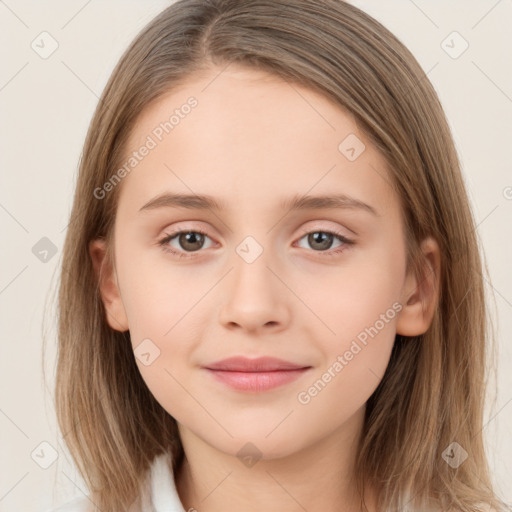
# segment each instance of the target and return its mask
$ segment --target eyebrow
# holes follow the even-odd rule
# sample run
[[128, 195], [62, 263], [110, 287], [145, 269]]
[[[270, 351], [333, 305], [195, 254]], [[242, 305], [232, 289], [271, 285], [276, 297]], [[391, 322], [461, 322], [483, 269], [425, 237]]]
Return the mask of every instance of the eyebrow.
[[[280, 203], [281, 208], [292, 211], [296, 210], [313, 209], [359, 209], [370, 213], [375, 216], [380, 216], [374, 207], [360, 200], [344, 194], [305, 196], [296, 195]], [[181, 208], [219, 211], [225, 208], [225, 202], [220, 202], [211, 196], [194, 194], [180, 194], [167, 192], [159, 195], [151, 199], [140, 208], [139, 212], [152, 210], [163, 207], [172, 208]]]

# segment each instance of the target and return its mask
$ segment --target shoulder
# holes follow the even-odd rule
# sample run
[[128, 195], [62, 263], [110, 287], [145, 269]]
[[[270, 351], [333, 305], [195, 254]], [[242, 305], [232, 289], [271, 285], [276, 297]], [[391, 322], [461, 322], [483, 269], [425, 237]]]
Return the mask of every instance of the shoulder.
[[[175, 484], [171, 461], [170, 454], [161, 454], [154, 459], [151, 465], [147, 480], [147, 484], [153, 507], [156, 512], [166, 512], [171, 510], [184, 511]], [[75, 498], [57, 507], [43, 512], [91, 512], [95, 509], [92, 502], [86, 495]]]
[[86, 497], [82, 496], [83, 497], [77, 497], [69, 501], [64, 504], [46, 511], [44, 512], [90, 512], [91, 508], [91, 502]]

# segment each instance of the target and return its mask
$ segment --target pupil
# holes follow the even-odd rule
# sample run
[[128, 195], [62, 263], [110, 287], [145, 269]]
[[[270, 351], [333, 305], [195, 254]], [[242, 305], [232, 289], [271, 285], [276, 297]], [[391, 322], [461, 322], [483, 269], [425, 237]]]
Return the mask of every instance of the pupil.
[[204, 238], [203, 234], [192, 232], [187, 232], [189, 233], [184, 233], [180, 235], [180, 244], [184, 249], [188, 249], [192, 251], [200, 249], [202, 245]]
[[308, 243], [315, 249], [315, 244], [319, 243], [318, 249], [329, 249], [332, 243], [332, 237], [334, 236], [328, 233], [320, 232], [316, 232], [308, 235]]

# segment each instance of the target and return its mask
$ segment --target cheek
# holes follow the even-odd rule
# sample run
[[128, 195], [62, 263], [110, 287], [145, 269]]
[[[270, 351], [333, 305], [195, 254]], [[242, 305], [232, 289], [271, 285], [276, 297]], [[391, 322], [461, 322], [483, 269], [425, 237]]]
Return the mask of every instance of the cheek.
[[324, 438], [343, 425], [347, 426], [351, 421], [359, 416], [357, 412], [364, 408], [366, 403], [377, 387], [389, 359], [390, 347], [384, 344], [361, 350], [351, 361], [337, 364], [330, 364], [299, 392], [295, 398], [295, 427], [305, 432], [311, 432], [317, 440]]
[[[378, 330], [392, 330], [397, 314], [401, 307], [397, 304], [403, 284], [403, 263], [399, 256], [385, 251], [374, 254], [352, 256], [338, 266], [331, 266], [321, 273], [303, 265], [296, 270], [291, 278], [294, 290], [311, 312], [307, 323], [314, 333], [326, 340], [329, 348], [337, 344], [337, 340], [342, 343], [356, 337], [366, 328], [378, 323]], [[385, 326], [379, 321], [384, 316]]]
[[184, 267], [172, 266], [162, 258], [155, 262], [132, 251], [133, 257], [129, 260], [120, 258], [118, 265], [119, 280], [122, 284], [123, 302], [129, 322], [131, 342], [135, 353], [136, 362], [142, 377], [154, 397], [172, 416], [181, 417], [186, 411], [196, 405], [186, 391], [190, 387], [187, 382], [190, 372], [189, 365], [192, 353], [201, 340], [200, 327], [205, 316], [208, 299], [203, 299], [209, 290], [208, 284], [210, 280], [191, 275]]
[[134, 256], [128, 260], [120, 260], [118, 265], [119, 277], [122, 284], [122, 297], [130, 327], [130, 331], [135, 338], [148, 338], [165, 341], [169, 339], [180, 324], [188, 322], [194, 318], [195, 307], [211, 286], [211, 279], [206, 276], [202, 278], [191, 272], [191, 267], [179, 266], [160, 255], [156, 258], [148, 254], [137, 254], [136, 250], [131, 252]]
[[361, 319], [374, 318], [372, 314], [360, 313], [358, 318], [347, 316], [345, 322], [338, 321], [339, 334], [327, 343], [321, 342], [325, 359], [321, 367], [299, 391], [294, 398], [302, 429], [314, 431], [319, 429], [317, 435], [321, 437], [339, 426], [344, 424], [364, 406], [381, 381], [387, 367], [395, 339], [395, 324], [396, 310], [390, 307], [381, 318], [371, 323], [361, 324]]
[[[329, 410], [341, 421], [346, 413], [353, 413], [366, 402], [381, 380], [387, 367], [395, 338], [397, 317], [403, 306], [399, 303], [403, 259], [384, 250], [359, 261], [357, 265], [340, 266], [335, 272], [309, 280], [303, 287], [305, 301], [319, 318], [306, 323], [304, 328], [323, 354], [322, 366], [310, 384], [311, 388], [302, 388], [303, 395], [297, 397], [297, 402], [311, 411]], [[342, 402], [344, 407], [335, 407]]]

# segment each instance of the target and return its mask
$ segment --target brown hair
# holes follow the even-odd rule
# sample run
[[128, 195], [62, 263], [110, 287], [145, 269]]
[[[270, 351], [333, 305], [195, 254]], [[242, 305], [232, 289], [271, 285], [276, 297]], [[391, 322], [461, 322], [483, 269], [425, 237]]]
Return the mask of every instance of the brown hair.
[[[388, 163], [402, 206], [407, 238], [407, 262], [419, 278], [426, 277], [419, 245], [428, 236], [435, 238], [441, 249], [440, 298], [431, 326], [425, 334], [411, 339], [397, 334], [389, 366], [379, 386], [368, 401], [355, 474], [362, 493], [365, 483], [375, 485], [382, 510], [408, 510], [406, 498], [417, 507], [430, 502], [443, 509], [474, 511], [483, 503], [504, 511], [493, 491], [482, 438], [486, 361], [491, 340], [484, 293], [481, 257], [474, 223], [452, 137], [436, 93], [415, 58], [385, 27], [357, 8], [339, 0], [180, 0], [163, 11], [142, 31], [120, 59], [98, 103], [84, 145], [68, 231], [65, 240], [59, 298], [59, 342], [56, 389], [57, 415], [67, 446], [92, 493], [92, 499], [103, 512], [126, 510], [142, 496], [148, 468], [156, 455], [171, 452], [175, 471], [184, 456], [175, 421], [158, 403], [147, 388], [136, 366], [129, 335], [109, 328], [88, 248], [92, 239], [106, 238], [112, 259], [112, 235], [120, 186], [99, 200], [93, 192], [109, 180], [123, 160], [124, 146], [140, 114], [155, 100], [201, 71], [237, 64], [267, 72], [320, 92], [354, 115], [357, 122]], [[455, 440], [470, 456], [456, 470], [443, 460], [442, 452]]]

